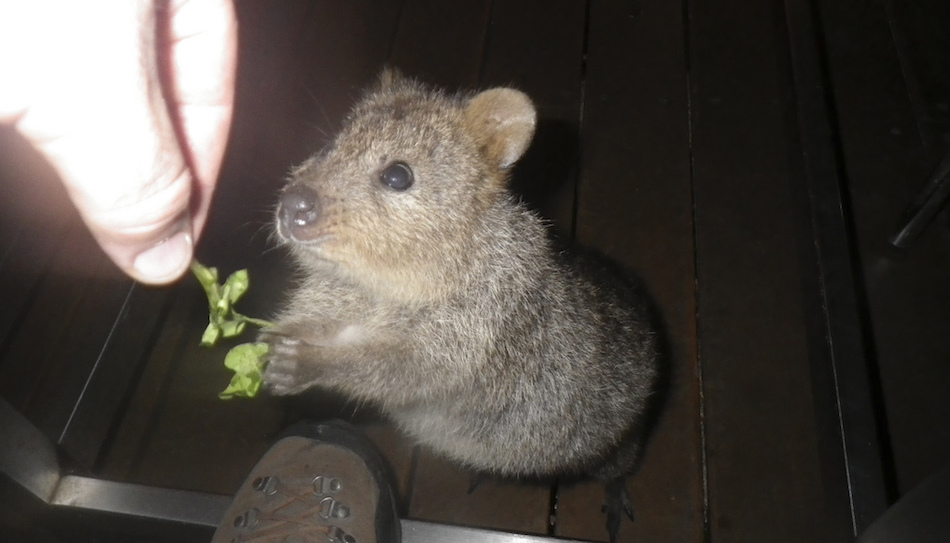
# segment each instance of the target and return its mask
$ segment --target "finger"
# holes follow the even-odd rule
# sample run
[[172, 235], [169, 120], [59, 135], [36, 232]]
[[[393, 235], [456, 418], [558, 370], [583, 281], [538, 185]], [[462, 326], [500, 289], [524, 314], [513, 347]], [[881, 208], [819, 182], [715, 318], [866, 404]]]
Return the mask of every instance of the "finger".
[[[189, 208], [193, 180], [163, 104], [157, 104], [149, 62], [154, 54], [141, 32], [149, 24], [150, 2], [117, 0], [90, 3], [49, 0], [42, 2], [9, 3], [2, 9], [19, 11], [13, 18], [17, 24], [4, 24], [5, 39], [16, 45], [15, 53], [0, 53], [0, 67], [5, 79], [0, 100], [0, 115], [15, 119], [16, 127], [48, 158], [61, 177], [78, 210], [105, 252], [129, 275], [147, 283], [163, 283], [176, 279], [189, 267], [194, 239]], [[10, 13], [3, 13], [3, 19], [10, 20]]]
[[225, 151], [233, 112], [237, 43], [237, 22], [231, 0], [176, 0], [171, 3], [171, 23], [170, 27], [172, 74], [171, 85], [175, 111], [181, 124], [184, 140], [182, 147], [187, 154], [197, 182], [192, 201], [192, 218], [195, 232], [200, 233], [204, 224]]

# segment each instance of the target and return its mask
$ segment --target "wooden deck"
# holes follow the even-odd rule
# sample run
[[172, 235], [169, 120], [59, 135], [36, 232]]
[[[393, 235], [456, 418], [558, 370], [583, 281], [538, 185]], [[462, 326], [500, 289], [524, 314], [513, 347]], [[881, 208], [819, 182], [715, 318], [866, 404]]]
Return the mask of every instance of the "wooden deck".
[[[532, 95], [541, 116], [536, 140], [515, 173], [514, 189], [554, 223], [554, 228], [621, 261], [644, 277], [663, 312], [670, 351], [671, 383], [665, 407], [640, 472], [628, 480], [638, 519], [621, 530], [621, 541], [744, 542], [846, 541], [853, 537], [853, 521], [833, 370], [825, 356], [824, 311], [800, 114], [788, 13], [781, 2], [622, 0], [437, 1], [301, 0], [271, 3], [238, 1], [241, 35], [238, 104], [231, 145], [199, 259], [226, 272], [249, 267], [253, 284], [241, 312], [262, 317], [275, 312], [290, 277], [288, 261], [267, 239], [271, 210], [288, 168], [324, 145], [358, 95], [386, 64], [450, 90], [512, 85]], [[468, 494], [469, 474], [409, 443], [373, 413], [316, 391], [297, 399], [217, 400], [230, 375], [221, 363], [224, 351], [198, 347], [208, 312], [199, 287], [189, 279], [169, 289], [144, 288], [120, 276], [96, 249], [50, 174], [8, 130], [3, 136], [0, 176], [0, 394], [58, 442], [76, 471], [112, 480], [230, 495], [283, 428], [301, 417], [344, 416], [361, 424], [388, 458], [397, 479], [404, 517], [605, 542], [600, 486], [489, 482]], [[846, 152], [842, 168], [866, 182], [880, 166], [899, 176], [917, 175], [923, 152], [914, 164], [866, 165], [875, 151], [862, 134], [872, 122], [851, 99], [865, 92], [849, 71], [863, 68], [849, 49], [884, 35], [873, 23], [884, 8], [848, 0], [820, 12]], [[876, 212], [858, 187], [855, 198], [862, 243]], [[919, 185], [909, 181], [890, 193], [890, 211], [910, 200]], [[853, 12], [874, 31], [858, 36], [845, 24]], [[879, 80], [893, 76], [898, 67], [876, 68]], [[946, 255], [945, 237], [927, 242]], [[884, 108], [886, 89], [870, 93]], [[899, 340], [872, 349], [880, 357]]]

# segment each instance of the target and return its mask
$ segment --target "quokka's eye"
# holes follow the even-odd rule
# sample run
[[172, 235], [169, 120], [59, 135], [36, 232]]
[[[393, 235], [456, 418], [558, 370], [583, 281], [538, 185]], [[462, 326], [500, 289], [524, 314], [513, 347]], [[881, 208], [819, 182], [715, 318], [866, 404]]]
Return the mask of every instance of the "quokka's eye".
[[414, 181], [414, 175], [412, 170], [406, 162], [397, 161], [392, 163], [382, 170], [379, 177], [380, 182], [390, 188], [397, 191], [404, 191], [410, 188]]

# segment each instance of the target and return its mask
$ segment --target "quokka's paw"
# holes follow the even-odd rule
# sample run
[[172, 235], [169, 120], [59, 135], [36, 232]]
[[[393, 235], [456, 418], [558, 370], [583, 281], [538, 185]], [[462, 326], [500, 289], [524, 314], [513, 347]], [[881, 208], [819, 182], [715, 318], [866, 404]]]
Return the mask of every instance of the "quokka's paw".
[[603, 509], [606, 514], [606, 526], [610, 543], [614, 543], [617, 541], [623, 513], [633, 522], [635, 517], [634, 510], [629, 495], [626, 489], [625, 477], [618, 477], [606, 483], [605, 488], [605, 501]]
[[263, 374], [263, 383], [265, 390], [274, 395], [290, 395], [302, 392], [313, 384], [316, 366], [313, 360], [307, 360], [313, 357], [312, 351], [313, 347], [302, 340], [295, 337], [283, 335], [279, 333], [263, 332], [259, 339], [269, 344], [268, 357], [268, 362]]

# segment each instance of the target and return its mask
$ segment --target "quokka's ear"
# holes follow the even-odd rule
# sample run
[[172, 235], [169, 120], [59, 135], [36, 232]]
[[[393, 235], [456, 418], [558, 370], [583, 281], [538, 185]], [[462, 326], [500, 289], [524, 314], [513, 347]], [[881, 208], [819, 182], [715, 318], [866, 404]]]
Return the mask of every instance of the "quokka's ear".
[[475, 136], [485, 158], [501, 169], [508, 169], [522, 156], [527, 149], [533, 136], [536, 124], [536, 111], [530, 99], [522, 92], [508, 88], [495, 88], [481, 92], [469, 100], [464, 112], [465, 122], [468, 128]]

